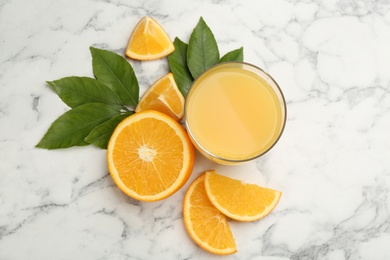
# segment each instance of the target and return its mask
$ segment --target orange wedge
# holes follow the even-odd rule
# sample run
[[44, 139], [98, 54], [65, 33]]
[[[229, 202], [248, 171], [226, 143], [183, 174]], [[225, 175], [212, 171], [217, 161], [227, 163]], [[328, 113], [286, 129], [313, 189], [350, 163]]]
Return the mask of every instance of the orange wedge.
[[161, 58], [166, 56], [173, 52], [175, 48], [172, 42], [167, 34], [164, 30], [159, 23], [152, 18], [148, 17], [143, 17], [138, 23], [133, 31], [129, 40], [128, 45], [126, 51], [126, 55], [130, 58], [138, 60], [152, 60]]
[[183, 186], [188, 179], [192, 171], [194, 162], [194, 149], [189, 139], [187, 134], [180, 124], [171, 118], [157, 111], [150, 110], [131, 115], [122, 121], [115, 129], [109, 141], [107, 149], [107, 159], [109, 172], [117, 186], [126, 194], [135, 199], [145, 201], [156, 201], [166, 198], [174, 193]]
[[203, 173], [190, 185], [185, 195], [183, 209], [183, 215], [185, 226], [191, 238], [202, 248], [212, 253], [221, 255], [232, 254], [237, 251], [234, 239], [228, 223], [226, 217], [213, 206], [209, 200], [206, 193], [204, 184], [205, 176]]
[[156, 81], [144, 94], [140, 100], [134, 112], [139, 112], [147, 110], [156, 110], [165, 114], [173, 118], [177, 121], [181, 121], [184, 115], [184, 104], [185, 100], [182, 94], [178, 88], [174, 79], [172, 73], [168, 73]]
[[261, 187], [254, 184], [246, 184], [239, 180], [232, 179], [228, 177], [217, 174], [213, 171], [208, 171], [205, 175], [205, 189], [209, 199], [214, 206], [225, 215], [233, 219], [240, 221], [255, 221], [269, 214], [275, 207], [279, 201], [282, 193], [279, 191]]

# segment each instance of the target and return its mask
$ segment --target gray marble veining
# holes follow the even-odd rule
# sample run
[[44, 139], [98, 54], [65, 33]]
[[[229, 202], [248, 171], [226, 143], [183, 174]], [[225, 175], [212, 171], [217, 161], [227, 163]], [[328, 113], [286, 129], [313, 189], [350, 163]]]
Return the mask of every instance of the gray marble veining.
[[[294, 260], [338, 260], [353, 259], [390, 260], [390, 90], [390, 2], [386, 0], [370, 1], [331, 0], [221, 1], [178, 1], [72, 0], [47, 1], [0, 0], [0, 259], [218, 259], [197, 246], [186, 233], [182, 219], [183, 195], [190, 182], [204, 170], [215, 169], [224, 174], [283, 191], [279, 205], [268, 217], [252, 223], [231, 223], [239, 252], [225, 259]], [[72, 75], [92, 76], [91, 59], [88, 47], [92, 45], [111, 50], [123, 55], [130, 34], [136, 23], [145, 15], [155, 17], [171, 37], [186, 41], [201, 15], [217, 37], [221, 53], [243, 46], [245, 60], [263, 68], [275, 78], [284, 92], [288, 106], [288, 117], [285, 131], [281, 139], [271, 152], [256, 161], [240, 166], [218, 166], [197, 154], [193, 175], [185, 187], [168, 199], [153, 203], [138, 202], [122, 194], [108, 175], [104, 150], [88, 147], [49, 151], [34, 148], [51, 123], [68, 109], [44, 82]], [[150, 84], [169, 70], [166, 58], [157, 61], [141, 62], [130, 60], [139, 81], [142, 94]]]

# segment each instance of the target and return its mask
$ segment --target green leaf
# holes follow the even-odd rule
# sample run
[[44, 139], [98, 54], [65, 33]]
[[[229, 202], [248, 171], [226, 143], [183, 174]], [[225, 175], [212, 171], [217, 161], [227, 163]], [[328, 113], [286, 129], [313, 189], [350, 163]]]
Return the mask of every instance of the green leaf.
[[219, 59], [219, 52], [218, 48], [217, 43], [212, 32], [205, 22], [202, 17], [201, 17], [197, 25], [191, 34], [188, 46], [187, 55], [187, 64], [190, 71], [195, 80], [202, 72], [214, 65], [218, 63]]
[[119, 123], [124, 119], [134, 113], [132, 112], [128, 112], [114, 117], [107, 121], [95, 127], [89, 134], [85, 139], [85, 142], [92, 144], [93, 144], [98, 147], [103, 149], [107, 149], [107, 146], [110, 138], [114, 130]]
[[88, 103], [76, 107], [66, 112], [54, 121], [42, 139], [35, 147], [41, 148], [52, 149], [65, 148], [73, 146], [82, 146], [87, 144], [84, 141], [92, 129], [115, 116], [119, 115], [119, 111], [113, 107], [109, 105], [101, 103]]
[[175, 48], [174, 52], [168, 56], [168, 58], [170, 69], [174, 77], [176, 83], [183, 96], [186, 97], [189, 90], [193, 82], [193, 78], [187, 66], [187, 49], [188, 45], [182, 41], [177, 37], [176, 37], [173, 43]]
[[137, 105], [139, 97], [139, 87], [137, 79], [134, 73], [133, 69], [130, 64], [126, 59], [119, 55], [115, 53], [108, 51], [90, 47], [92, 58], [93, 71], [96, 78], [111, 88], [120, 98], [124, 104], [129, 106], [133, 106]]
[[233, 61], [238, 62], [243, 62], [244, 57], [243, 52], [243, 47], [240, 48], [232, 51], [231, 51], [225, 54], [219, 61], [219, 63], [225, 62], [229, 62]]
[[65, 104], [72, 108], [76, 107], [83, 104], [96, 102], [108, 104], [113, 106], [119, 109], [121, 109], [123, 105], [119, 97], [109, 88], [104, 84], [95, 79], [86, 77], [68, 77], [53, 81], [47, 82], [54, 91], [55, 91]]

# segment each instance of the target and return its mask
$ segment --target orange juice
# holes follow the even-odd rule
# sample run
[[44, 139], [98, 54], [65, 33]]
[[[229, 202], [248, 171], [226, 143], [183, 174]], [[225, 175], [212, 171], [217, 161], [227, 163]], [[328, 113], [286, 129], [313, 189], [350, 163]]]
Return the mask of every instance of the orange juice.
[[257, 157], [265, 153], [277, 142], [284, 128], [286, 113], [285, 101], [281, 92], [274, 80], [260, 69], [252, 65], [244, 63], [225, 63], [213, 67], [204, 73], [195, 81], [188, 94], [185, 108], [186, 126], [193, 143], [201, 153], [219, 163], [235, 163], [247, 161]]

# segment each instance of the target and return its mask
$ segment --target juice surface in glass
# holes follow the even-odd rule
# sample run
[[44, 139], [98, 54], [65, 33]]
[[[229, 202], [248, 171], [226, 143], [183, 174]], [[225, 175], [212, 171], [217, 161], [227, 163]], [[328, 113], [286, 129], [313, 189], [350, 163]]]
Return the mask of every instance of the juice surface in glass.
[[185, 108], [187, 130], [195, 146], [207, 157], [217, 162], [226, 164], [244, 162], [255, 158], [265, 153], [277, 142], [284, 128], [286, 113], [285, 101], [281, 92], [274, 80], [260, 69], [252, 65], [244, 63], [225, 63], [213, 67], [200, 76], [194, 83], [188, 94]]

